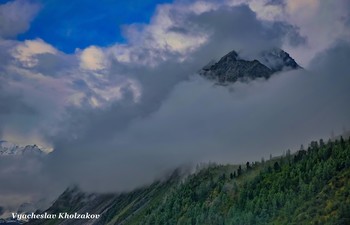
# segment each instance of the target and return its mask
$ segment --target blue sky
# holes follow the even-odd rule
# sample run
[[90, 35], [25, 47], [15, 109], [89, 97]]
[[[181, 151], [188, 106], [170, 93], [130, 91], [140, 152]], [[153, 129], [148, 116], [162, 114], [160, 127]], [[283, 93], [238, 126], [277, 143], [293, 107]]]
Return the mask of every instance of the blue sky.
[[73, 1], [69, 0], [40, 0], [41, 9], [32, 22], [29, 30], [17, 37], [20, 40], [40, 38], [56, 47], [58, 49], [67, 53], [72, 53], [77, 48], [84, 48], [91, 45], [106, 46], [110, 45], [116, 42], [124, 42], [120, 27], [124, 24], [139, 23], [147, 23], [150, 19], [157, 5], [163, 3], [170, 2], [170, 0], [77, 0]]

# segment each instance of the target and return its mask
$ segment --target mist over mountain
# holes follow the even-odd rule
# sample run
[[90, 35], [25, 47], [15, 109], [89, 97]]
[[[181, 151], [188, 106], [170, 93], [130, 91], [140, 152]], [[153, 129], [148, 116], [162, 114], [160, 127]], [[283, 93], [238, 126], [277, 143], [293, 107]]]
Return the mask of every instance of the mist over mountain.
[[[181, 83], [176, 87], [151, 117], [141, 117], [130, 124], [126, 130], [114, 134], [112, 138], [93, 139], [89, 136], [102, 129], [108, 130], [114, 127], [106, 125], [112, 120], [98, 120], [90, 125], [95, 124], [91, 134], [86, 136], [85, 142], [72, 141], [67, 148], [65, 144], [57, 145], [58, 151], [53, 152], [42, 164], [47, 176], [53, 176], [62, 188], [71, 184], [77, 183], [85, 189], [92, 191], [107, 191], [130, 190], [137, 186], [151, 182], [179, 165], [204, 161], [231, 162], [238, 163], [248, 159], [255, 160], [279, 153], [280, 149], [297, 148], [300, 144], [319, 137], [327, 138], [335, 127], [339, 127], [337, 133], [342, 129], [344, 122], [348, 120], [346, 103], [348, 96], [342, 93], [346, 93], [346, 78], [343, 72], [347, 65], [338, 60], [325, 67], [316, 63], [325, 62], [323, 57], [327, 57], [331, 61], [335, 59], [338, 54], [347, 54], [343, 44], [329, 50], [330, 53], [314, 60], [318, 70], [299, 70], [283, 71], [275, 76], [271, 76], [268, 80], [253, 80], [247, 83], [237, 82], [225, 87], [215, 87], [213, 82], [196, 75], [189, 80]], [[323, 92], [324, 88], [333, 86], [337, 86], [337, 91]], [[119, 178], [114, 182], [109, 179], [112, 175]], [[130, 176], [124, 177], [124, 171], [128, 171]], [[97, 126], [96, 122], [103, 122], [103, 125]], [[337, 85], [329, 85], [329, 82], [336, 82]], [[270, 132], [263, 132], [268, 126]], [[233, 149], [247, 149], [242, 152]], [[332, 99], [332, 104], [324, 104]], [[146, 145], [149, 151], [143, 151]], [[109, 116], [106, 112], [99, 112]], [[325, 122], [322, 118], [329, 118]], [[250, 155], [256, 151], [255, 156]], [[296, 87], [300, 88], [296, 93]], [[60, 167], [64, 163], [65, 167]]]
[[[0, 140], [10, 140], [16, 143], [28, 143], [37, 152], [34, 142], [39, 149], [56, 149], [43, 157], [0, 157], [0, 180], [5, 181], [0, 186], [0, 205], [6, 213], [17, 210], [23, 202], [32, 203], [43, 199], [54, 200], [69, 186], [78, 185], [84, 193], [114, 193], [125, 192], [149, 185], [183, 165], [195, 165], [200, 162], [239, 163], [269, 158], [289, 149], [297, 149], [313, 140], [328, 139], [333, 132], [337, 136], [350, 127], [349, 59], [350, 55], [349, 2], [344, 0], [336, 1], [271, 1], [267, 0], [237, 1], [177, 1], [158, 6], [147, 22], [125, 24], [121, 27], [122, 41], [99, 47], [93, 43], [88, 47], [68, 52], [39, 35], [32, 38], [20, 35], [29, 30], [37, 15], [42, 18], [51, 14], [36, 14], [53, 3], [56, 10], [68, 7], [54, 1], [42, 5], [36, 1], [11, 0], [0, 4]], [[22, 153], [25, 149], [5, 148], [4, 153]], [[69, 29], [51, 28], [66, 35], [72, 34]], [[84, 21], [71, 24], [69, 15], [67, 24], [72, 26], [85, 25]], [[99, 21], [102, 17], [97, 16], [86, 21]], [[99, 28], [104, 29], [106, 24], [100, 24]]]
[[325, 224], [347, 224], [350, 220], [350, 202], [348, 198], [350, 184], [349, 180], [350, 172], [349, 154], [350, 148], [350, 139], [342, 138], [325, 143], [323, 140], [311, 142], [307, 150], [302, 149], [293, 154], [289, 150], [282, 156], [272, 158], [266, 161], [264, 160], [252, 162], [247, 161], [244, 165], [219, 165], [215, 164], [197, 165], [197, 170], [191, 173], [183, 174], [180, 170], [176, 170], [169, 176], [148, 186], [142, 187], [130, 192], [110, 194], [83, 193], [78, 187], [67, 188], [45, 213], [53, 214], [63, 212], [83, 214], [87, 211], [91, 214], [97, 213], [101, 217], [91, 220], [66, 220], [62, 219], [50, 220], [32, 220], [27, 224], [163, 224], [171, 223], [176, 224], [271, 224], [279, 223], [286, 224], [320, 223]]

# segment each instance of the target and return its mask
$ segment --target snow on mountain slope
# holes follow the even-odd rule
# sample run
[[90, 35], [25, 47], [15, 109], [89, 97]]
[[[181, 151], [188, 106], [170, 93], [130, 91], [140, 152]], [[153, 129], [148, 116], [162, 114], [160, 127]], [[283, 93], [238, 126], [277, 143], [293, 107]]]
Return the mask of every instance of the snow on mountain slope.
[[40, 147], [34, 144], [35, 145], [29, 145], [23, 146], [19, 145], [6, 141], [0, 141], [0, 156], [5, 156], [24, 155], [44, 155], [48, 153], [48, 150]]

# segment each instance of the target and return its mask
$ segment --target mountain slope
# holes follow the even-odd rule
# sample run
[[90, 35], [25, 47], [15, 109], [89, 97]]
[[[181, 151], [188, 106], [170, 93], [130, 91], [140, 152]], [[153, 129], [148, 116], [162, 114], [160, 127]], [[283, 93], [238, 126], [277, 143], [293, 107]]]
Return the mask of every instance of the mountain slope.
[[272, 50], [266, 51], [261, 52], [257, 59], [258, 60], [263, 64], [270, 68], [271, 70], [275, 72], [288, 70], [299, 69], [301, 68], [290, 55], [286, 52], [282, 50], [277, 48], [273, 48]]
[[[294, 154], [288, 153], [284, 156], [261, 162], [247, 163], [243, 166], [231, 165], [211, 165], [184, 179], [177, 173], [163, 182], [156, 182], [150, 186], [128, 193], [109, 195], [97, 195], [91, 200], [85, 197], [75, 197], [79, 196], [89, 196], [75, 189], [67, 190], [47, 212], [60, 212], [64, 211], [85, 213], [86, 212], [103, 214], [99, 220], [89, 220], [90, 224], [204, 224], [280, 224], [350, 224], [350, 140], [330, 141], [326, 145], [323, 141], [317, 142], [312, 142], [307, 150], [301, 150]], [[87, 224], [86, 221], [72, 220], [58, 220], [54, 221], [34, 221], [28, 224]]]

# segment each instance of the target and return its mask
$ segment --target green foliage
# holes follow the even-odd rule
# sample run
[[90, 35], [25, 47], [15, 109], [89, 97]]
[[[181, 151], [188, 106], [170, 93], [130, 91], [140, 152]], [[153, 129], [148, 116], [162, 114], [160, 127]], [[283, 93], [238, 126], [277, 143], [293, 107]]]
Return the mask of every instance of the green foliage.
[[341, 141], [330, 142], [326, 144], [322, 141], [318, 143], [313, 141], [307, 151], [302, 149], [293, 155], [288, 151], [286, 156], [272, 159], [263, 163], [246, 164], [244, 171], [240, 165], [237, 170], [233, 165], [219, 166], [212, 166], [202, 170], [196, 174], [189, 176], [182, 184], [171, 187], [161, 199], [153, 204], [149, 204], [144, 212], [140, 212], [140, 216], [134, 219], [130, 219], [126, 224], [179, 224], [199, 225], [213, 224], [217, 225], [224, 224], [238, 225], [253, 224], [350, 224], [350, 143], [341, 139]]

